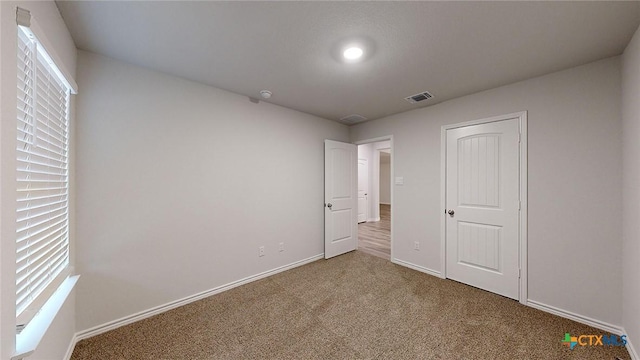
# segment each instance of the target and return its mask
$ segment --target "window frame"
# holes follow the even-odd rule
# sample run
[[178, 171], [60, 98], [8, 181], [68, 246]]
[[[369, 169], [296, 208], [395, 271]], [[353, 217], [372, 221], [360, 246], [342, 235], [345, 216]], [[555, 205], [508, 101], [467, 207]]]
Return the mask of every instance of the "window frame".
[[[17, 117], [16, 175], [18, 192], [16, 204], [17, 215], [16, 246], [16, 323], [19, 332], [32, 319], [70, 273], [69, 208], [69, 151], [70, 103], [71, 89], [68, 82], [39, 40], [28, 27], [18, 26], [17, 33], [18, 49], [18, 106], [22, 108]], [[45, 190], [54, 186], [58, 190]]]
[[[75, 100], [72, 95], [77, 94], [77, 85], [72, 74], [64, 65], [74, 65], [72, 58], [60, 58], [55, 50], [60, 45], [65, 46], [66, 42], [61, 43], [49, 41], [44, 30], [28, 10], [15, 5], [2, 7], [3, 19], [10, 7], [14, 12], [16, 25], [2, 28], [6, 43], [13, 43], [13, 49], [9, 48], [2, 62], [11, 66], [4, 66], [7, 77], [6, 86], [3, 85], [3, 96], [8, 102], [3, 114], [9, 116], [6, 120], [6, 131], [2, 131], [3, 151], [2, 161], [5, 165], [2, 190], [4, 205], [1, 218], [3, 239], [9, 240], [3, 246], [1, 263], [3, 276], [2, 287], [3, 298], [7, 306], [1, 315], [3, 333], [9, 333], [16, 330], [16, 308], [11, 308], [11, 303], [16, 304], [16, 271], [17, 249], [16, 245], [17, 215], [16, 209], [17, 191], [17, 138], [16, 133], [18, 117], [16, 103], [11, 107], [11, 101], [17, 101], [17, 92], [14, 96], [12, 91], [18, 91], [17, 86], [11, 83], [19, 78], [10, 70], [16, 70], [18, 32], [20, 26], [36, 36], [40, 44], [47, 52], [50, 60], [54, 62], [71, 92], [69, 111], [69, 143], [68, 162], [69, 206], [67, 210], [69, 218], [69, 254], [68, 277], [60, 276], [62, 283], [56, 288], [52, 288], [50, 297], [44, 296], [44, 304], [22, 331], [13, 338], [2, 337], [2, 356], [15, 360], [23, 359], [34, 352], [63, 308], [67, 304], [80, 276], [74, 273], [74, 223], [75, 215], [74, 196], [74, 129], [75, 115], [74, 106]], [[65, 52], [68, 57], [72, 54]]]

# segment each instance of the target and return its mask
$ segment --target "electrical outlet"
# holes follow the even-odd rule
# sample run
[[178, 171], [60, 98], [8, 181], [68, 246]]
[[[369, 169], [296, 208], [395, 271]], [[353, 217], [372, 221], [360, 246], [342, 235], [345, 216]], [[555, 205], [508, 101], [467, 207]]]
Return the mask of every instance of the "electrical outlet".
[[415, 241], [414, 244], [414, 250], [419, 251], [420, 249], [420, 245], [418, 241]]
[[265, 248], [264, 246], [260, 246], [259, 249], [259, 257], [261, 257], [265, 256]]
[[283, 252], [284, 250], [284, 242], [280, 242], [279, 245], [279, 252]]

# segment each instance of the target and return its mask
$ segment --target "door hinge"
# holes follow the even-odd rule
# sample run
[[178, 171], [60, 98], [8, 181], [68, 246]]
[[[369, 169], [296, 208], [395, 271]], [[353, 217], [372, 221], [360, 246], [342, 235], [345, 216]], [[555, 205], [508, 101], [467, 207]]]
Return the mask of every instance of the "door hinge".
[[521, 143], [521, 137], [522, 137], [520, 132], [518, 135], [518, 142]]
[[521, 210], [521, 201], [519, 201], [518, 204], [518, 210]]
[[519, 269], [518, 272], [518, 277], [520, 280], [521, 276], [521, 269]]

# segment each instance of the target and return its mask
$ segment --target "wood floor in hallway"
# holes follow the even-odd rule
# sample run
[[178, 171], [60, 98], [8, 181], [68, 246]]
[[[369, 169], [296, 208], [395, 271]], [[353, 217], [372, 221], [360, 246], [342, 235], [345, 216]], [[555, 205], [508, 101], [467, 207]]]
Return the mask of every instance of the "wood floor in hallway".
[[389, 205], [380, 204], [380, 221], [374, 222], [366, 222], [358, 224], [358, 250], [389, 260], [390, 260], [390, 250], [391, 210]]

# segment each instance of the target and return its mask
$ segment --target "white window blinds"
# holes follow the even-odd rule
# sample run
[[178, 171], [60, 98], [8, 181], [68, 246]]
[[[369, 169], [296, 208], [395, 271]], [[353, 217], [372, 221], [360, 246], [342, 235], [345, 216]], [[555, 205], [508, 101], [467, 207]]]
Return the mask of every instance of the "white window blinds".
[[61, 73], [32, 33], [18, 26], [17, 133], [17, 201], [16, 314], [18, 318], [29, 309], [37, 298], [62, 280], [63, 272], [68, 268], [69, 258], [68, 203], [69, 198], [68, 165], [69, 106], [70, 90], [65, 79], [61, 77]]

